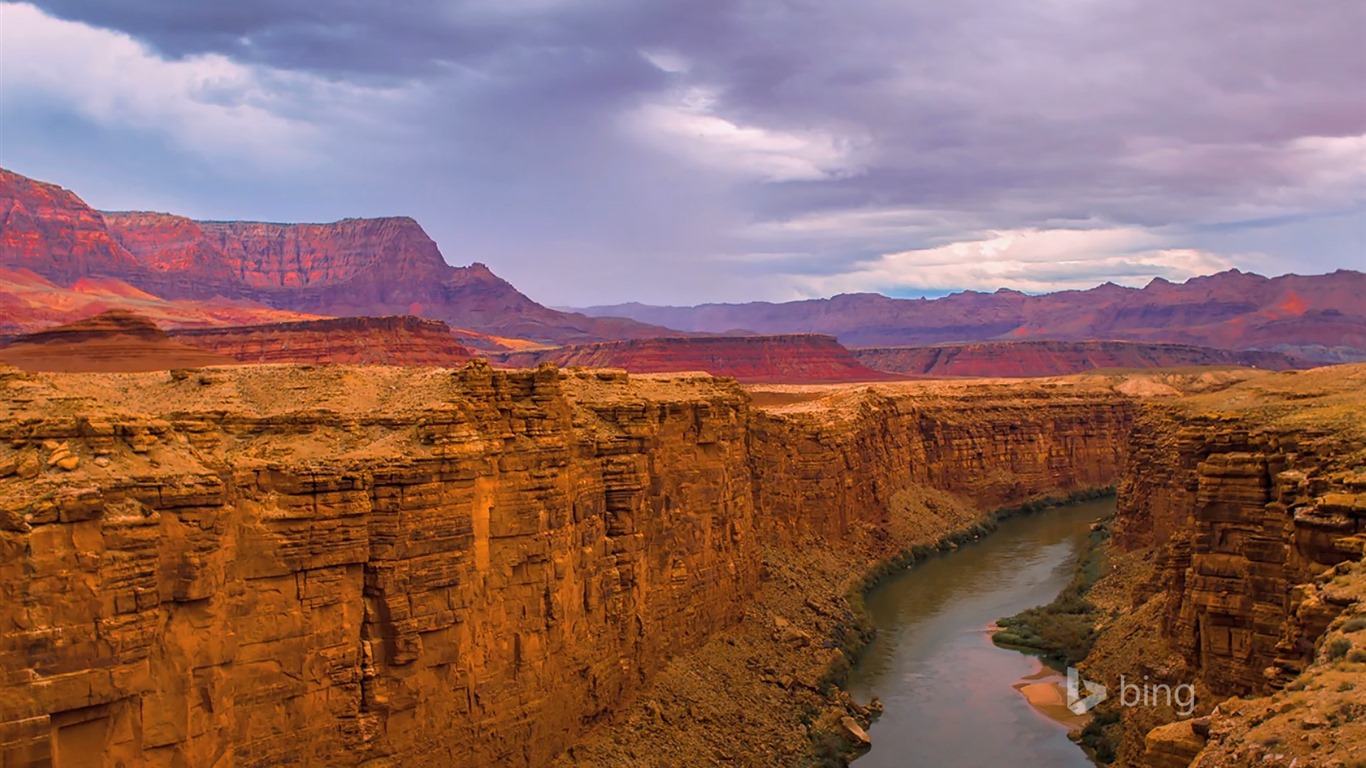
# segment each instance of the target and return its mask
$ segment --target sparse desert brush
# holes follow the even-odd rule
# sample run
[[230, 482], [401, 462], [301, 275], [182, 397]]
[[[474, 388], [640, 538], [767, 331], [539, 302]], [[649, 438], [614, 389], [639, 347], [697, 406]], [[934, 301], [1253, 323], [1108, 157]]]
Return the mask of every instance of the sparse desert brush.
[[1352, 649], [1353, 644], [1351, 640], [1345, 637], [1334, 637], [1327, 645], [1325, 650], [1327, 659], [1331, 661], [1336, 661], [1345, 658]]

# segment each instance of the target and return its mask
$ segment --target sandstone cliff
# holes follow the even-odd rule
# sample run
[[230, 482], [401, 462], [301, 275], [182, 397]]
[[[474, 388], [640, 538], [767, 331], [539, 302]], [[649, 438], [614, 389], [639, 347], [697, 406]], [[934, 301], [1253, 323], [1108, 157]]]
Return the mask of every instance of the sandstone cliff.
[[408, 316], [355, 317], [284, 323], [177, 330], [169, 334], [177, 341], [246, 363], [329, 363], [401, 365], [412, 366], [458, 366], [471, 359], [471, 351], [462, 345], [445, 323]]
[[[373, 765], [386, 764], [541, 765], [627, 707], [652, 679], [658, 692], [713, 668], [708, 684], [731, 686], [696, 704], [674, 697], [660, 716], [673, 724], [653, 750], [656, 765], [689, 765], [744, 755], [752, 765], [791, 765], [807, 746], [805, 711], [844, 704], [813, 681], [842, 654], [815, 641], [841, 613], [845, 585], [874, 559], [981, 522], [984, 506], [1112, 482], [1134, 405], [1105, 381], [1051, 382], [1043, 386], [936, 384], [766, 393], [780, 402], [757, 414], [737, 385], [707, 377], [638, 377], [602, 372], [497, 372], [477, 363], [457, 372], [395, 368], [235, 368], [117, 376], [4, 373], [0, 380], [0, 744], [7, 763], [68, 765], [80, 755], [104, 754], [106, 764]], [[586, 765], [640, 764], [635, 746], [622, 751], [591, 737], [562, 759]], [[755, 612], [759, 604], [783, 610], [797, 626]], [[740, 726], [751, 743], [727, 742]]]
[[102, 217], [71, 192], [56, 185], [39, 182], [0, 168], [0, 265], [12, 269], [30, 270], [36, 274], [69, 284], [82, 277], [93, 275], [110, 275], [137, 270], [138, 266], [133, 257], [113, 239], [106, 228]]
[[1062, 375], [1102, 368], [1173, 368], [1191, 366], [1243, 366], [1271, 370], [1280, 370], [1309, 367], [1301, 360], [1278, 352], [1228, 350], [1194, 345], [1111, 341], [1020, 341], [938, 345], [927, 347], [866, 347], [851, 350], [859, 362], [873, 369], [905, 375], [980, 377], [1033, 377]]
[[[1145, 674], [1168, 683], [1197, 683], [1205, 712], [1229, 696], [1276, 696], [1274, 714], [1255, 715], [1260, 705], [1220, 704], [1210, 756], [1195, 763], [1203, 766], [1252, 764], [1267, 754], [1285, 755], [1282, 765], [1299, 756], [1302, 765], [1329, 765], [1360, 747], [1362, 740], [1343, 739], [1343, 752], [1334, 756], [1321, 738], [1297, 733], [1301, 719], [1331, 715], [1342, 703], [1359, 698], [1351, 686], [1323, 693], [1327, 700], [1308, 705], [1303, 674], [1314, 662], [1330, 625], [1346, 607], [1366, 610], [1366, 593], [1359, 578], [1344, 585], [1333, 580], [1359, 571], [1366, 538], [1366, 433], [1361, 424], [1366, 366], [1343, 366], [1298, 373], [1265, 375], [1219, 393], [1150, 405], [1140, 414], [1122, 483], [1114, 532], [1115, 547], [1154, 564], [1151, 573], [1132, 586], [1124, 615], [1110, 625], [1087, 664], [1096, 672]], [[1121, 758], [1129, 764], [1186, 765], [1204, 748], [1209, 729], [1194, 735], [1187, 724], [1146, 732], [1176, 715], [1172, 713], [1125, 709]], [[1292, 741], [1265, 724], [1265, 742], [1239, 744], [1225, 737], [1278, 718], [1290, 727]]]
[[896, 377], [865, 367], [832, 337], [812, 334], [795, 334], [786, 336], [664, 337], [581, 345], [531, 351], [494, 354], [491, 359], [502, 366], [525, 367], [549, 361], [558, 365], [624, 369], [631, 372], [705, 371], [714, 375], [732, 377], [743, 382], [778, 382], [877, 381]]
[[[588, 723], [608, 712], [666, 659], [738, 617], [757, 578], [753, 508], [745, 450], [745, 398], [736, 388], [705, 379], [631, 382], [612, 375], [562, 379], [554, 370], [507, 375], [474, 365], [460, 374], [402, 369], [235, 369], [94, 380], [9, 374], [3, 378], [0, 540], [0, 671], [0, 748], [9, 763], [70, 765], [102, 748], [106, 764], [353, 765], [384, 756], [432, 764], [543, 765]], [[77, 460], [65, 469], [49, 463], [57, 453]]]

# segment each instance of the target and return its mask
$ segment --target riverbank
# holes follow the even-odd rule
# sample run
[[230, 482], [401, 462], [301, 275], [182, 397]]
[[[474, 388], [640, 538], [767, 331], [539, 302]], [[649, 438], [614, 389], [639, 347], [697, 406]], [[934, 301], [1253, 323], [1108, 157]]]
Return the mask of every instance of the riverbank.
[[702, 765], [831, 767], [846, 765], [859, 752], [840, 722], [850, 716], [866, 729], [876, 714], [867, 701], [857, 702], [844, 689], [851, 667], [872, 636], [864, 598], [877, 584], [915, 564], [987, 535], [1010, 517], [1033, 514], [1075, 501], [1104, 497], [1113, 489], [1099, 488], [1041, 496], [1021, 504], [986, 512], [962, 496], [928, 488], [898, 493], [885, 528], [864, 528], [848, 540], [835, 544], [813, 537], [794, 548], [765, 546], [761, 588], [739, 624], [715, 634], [700, 650], [672, 660], [638, 701], [568, 751], [555, 764], [556, 768], [589, 765], [617, 768], [645, 765], [667, 768]]
[[998, 619], [992, 635], [993, 642], [1000, 646], [1038, 655], [1055, 665], [1074, 665], [1086, 657], [1098, 637], [1097, 627], [1103, 617], [1100, 609], [1089, 600], [1089, 593], [1105, 572], [1107, 561], [1107, 547], [1110, 537], [1109, 520], [1102, 520], [1093, 525], [1084, 549], [1080, 552], [1070, 582], [1049, 604], [1028, 608], [1014, 615]]
[[872, 751], [854, 763], [861, 768], [900, 768], [906, 765], [983, 765], [1008, 764], [1038, 768], [1084, 768], [1090, 765], [1083, 752], [1067, 739], [1068, 728], [1029, 704], [1010, 689], [1023, 677], [1039, 678], [1037, 658], [993, 645], [986, 627], [1003, 613], [1047, 602], [1066, 586], [1093, 521], [1113, 510], [1113, 496], [1070, 503], [1042, 514], [1005, 516], [991, 534], [949, 553], [920, 560], [913, 569], [892, 575], [865, 597], [879, 633], [861, 655], [845, 686], [858, 700], [879, 696], [887, 711], [871, 729]]

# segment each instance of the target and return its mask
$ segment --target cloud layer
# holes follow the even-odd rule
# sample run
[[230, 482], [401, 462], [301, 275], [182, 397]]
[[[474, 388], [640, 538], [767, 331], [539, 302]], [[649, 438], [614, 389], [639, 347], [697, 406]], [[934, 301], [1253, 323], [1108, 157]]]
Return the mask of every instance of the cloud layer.
[[1233, 265], [1272, 273], [1366, 267], [1366, 11], [1356, 0], [1322, 0], [1312, 12], [1276, 0], [1049, 0], [1027, 4], [995, 0], [805, 2], [801, 0], [498, 0], [403, 3], [396, 9], [361, 1], [185, 3], [174, 0], [48, 0], [35, 5], [0, 3], [0, 164], [74, 188], [102, 208], [163, 207], [202, 216], [305, 220], [406, 212], [419, 218], [454, 263], [485, 260], [534, 297], [553, 304], [778, 299], [848, 290], [1046, 289], [1188, 276]]

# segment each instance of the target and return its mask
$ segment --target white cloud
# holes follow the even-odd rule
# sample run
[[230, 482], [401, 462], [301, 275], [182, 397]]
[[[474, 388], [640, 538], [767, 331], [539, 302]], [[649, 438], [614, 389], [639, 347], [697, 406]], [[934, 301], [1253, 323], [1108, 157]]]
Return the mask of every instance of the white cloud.
[[[701, 87], [690, 87], [673, 93], [669, 99], [643, 105], [626, 116], [628, 128], [659, 147], [682, 155], [695, 163], [735, 174], [771, 181], [819, 180], [847, 176], [858, 170], [854, 157], [857, 141], [825, 131], [771, 129], [745, 124], [719, 114], [715, 92]], [[664, 66], [652, 59], [657, 66]]]
[[[0, 107], [16, 109], [35, 99], [54, 102], [98, 124], [157, 132], [178, 146], [204, 156], [237, 159], [246, 158], [268, 166], [308, 164], [314, 158], [326, 115], [355, 114], [354, 102], [380, 93], [301, 74], [242, 64], [218, 54], [205, 54], [166, 60], [126, 34], [51, 17], [26, 3], [0, 3]], [[311, 111], [312, 105], [325, 107], [325, 115]]]
[[[1026, 229], [995, 232], [985, 239], [960, 241], [936, 247], [884, 254], [840, 275], [789, 275], [800, 295], [823, 296], [844, 292], [956, 288], [991, 290], [1003, 287], [1032, 292], [1089, 287], [1108, 280], [1122, 285], [1141, 286], [1158, 275], [1175, 281], [1234, 267], [1235, 259], [1195, 249], [1170, 247], [1162, 235], [1136, 227], [1082, 230], [1059, 229], [1041, 230]], [[1258, 257], [1243, 255], [1235, 261], [1240, 266]]]
[[686, 59], [676, 53], [666, 50], [642, 50], [638, 53], [647, 61], [661, 71], [671, 74], [683, 74], [689, 71], [690, 66]]

